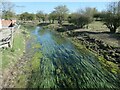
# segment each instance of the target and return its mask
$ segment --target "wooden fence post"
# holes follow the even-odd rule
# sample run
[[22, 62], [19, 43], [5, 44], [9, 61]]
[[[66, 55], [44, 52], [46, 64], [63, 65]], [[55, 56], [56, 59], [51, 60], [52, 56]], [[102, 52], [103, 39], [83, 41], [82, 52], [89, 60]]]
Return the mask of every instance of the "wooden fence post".
[[13, 46], [13, 27], [9, 28], [11, 29], [11, 40], [10, 45], [12, 49]]

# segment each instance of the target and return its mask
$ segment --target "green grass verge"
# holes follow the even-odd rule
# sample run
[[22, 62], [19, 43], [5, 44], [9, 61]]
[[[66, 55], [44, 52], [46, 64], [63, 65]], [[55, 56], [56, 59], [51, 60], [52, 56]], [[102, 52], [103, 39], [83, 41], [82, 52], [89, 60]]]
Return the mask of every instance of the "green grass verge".
[[13, 43], [13, 47], [11, 48], [9, 48], [2, 50], [2, 68], [4, 69], [8, 67], [9, 67], [10, 62], [11, 63], [15, 63], [18, 59], [18, 58], [22, 56], [23, 52], [25, 49], [25, 38], [22, 33], [21, 30], [21, 28], [18, 32], [17, 30], [16, 33], [14, 35]]
[[96, 21], [91, 22], [93, 23], [88, 24], [89, 29], [93, 31], [101, 31], [99, 32], [103, 31], [107, 31], [105, 30], [109, 31], [109, 29], [102, 23], [104, 22]]
[[32, 59], [25, 64], [25, 66], [23, 66], [23, 70], [27, 73], [23, 74], [19, 74], [17, 78], [16, 77], [16, 81], [20, 81], [16, 83], [15, 86], [17, 88], [26, 88], [30, 87], [28, 88], [33, 87], [31, 88], [38, 86], [35, 84], [39, 84], [39, 80], [38, 82], [40, 75], [39, 76], [40, 72], [40, 61], [42, 57], [43, 56], [41, 51], [36, 52], [33, 56]]

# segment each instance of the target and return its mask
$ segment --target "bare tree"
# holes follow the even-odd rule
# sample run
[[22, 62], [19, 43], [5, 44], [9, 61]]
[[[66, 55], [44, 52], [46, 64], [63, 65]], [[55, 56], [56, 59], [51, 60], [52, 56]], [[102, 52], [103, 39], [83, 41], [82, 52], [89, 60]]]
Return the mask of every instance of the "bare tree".
[[102, 17], [103, 15], [102, 20], [107, 27], [109, 28], [111, 33], [115, 33], [117, 29], [120, 25], [120, 20], [119, 7], [120, 2], [113, 2], [109, 4], [108, 11], [104, 13], [103, 13]]
[[118, 13], [120, 13], [120, 0], [118, 3]]
[[115, 14], [119, 13], [120, 9], [120, 2], [111, 2], [108, 6], [108, 7], [107, 11], [111, 13]]
[[67, 16], [69, 10], [66, 5], [61, 5], [59, 6], [58, 6], [54, 8], [55, 10], [55, 12], [57, 16], [58, 23], [61, 25], [63, 21], [64, 21]]
[[9, 1], [6, 2], [2, 2], [2, 11], [12, 11], [14, 6], [16, 6], [11, 2], [7, 2]]
[[1, 3], [2, 7], [1, 5], [2, 11], [2, 18], [6, 19], [10, 19], [14, 17], [15, 15], [14, 11], [13, 13], [14, 9], [13, 11], [14, 5], [12, 2], [4, 1], [2, 1]]
[[39, 11], [36, 13], [36, 17], [39, 21], [40, 23], [41, 19], [44, 23], [45, 22], [46, 16], [46, 15], [43, 11]]
[[2, 2], [0, 0], [0, 20], [2, 16]]
[[86, 7], [85, 9], [81, 9], [77, 11], [78, 13], [83, 14], [88, 16], [93, 17], [94, 14], [98, 13], [98, 10], [96, 8]]

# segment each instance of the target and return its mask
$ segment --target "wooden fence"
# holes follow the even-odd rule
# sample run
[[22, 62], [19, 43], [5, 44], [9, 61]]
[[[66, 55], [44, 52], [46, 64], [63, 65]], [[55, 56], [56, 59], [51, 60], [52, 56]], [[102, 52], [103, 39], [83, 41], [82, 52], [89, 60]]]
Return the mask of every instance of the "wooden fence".
[[[15, 32], [17, 29], [15, 29], [16, 27], [10, 27], [8, 28], [4, 28], [0, 30], [0, 48], [7, 47], [11, 47], [12, 48], [13, 41], [13, 37]], [[18, 28], [20, 26], [17, 27]]]

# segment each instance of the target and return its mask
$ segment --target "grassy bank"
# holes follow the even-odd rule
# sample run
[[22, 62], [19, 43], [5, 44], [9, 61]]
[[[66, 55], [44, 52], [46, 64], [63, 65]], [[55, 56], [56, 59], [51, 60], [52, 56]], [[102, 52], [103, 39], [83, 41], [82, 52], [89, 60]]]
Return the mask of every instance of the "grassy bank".
[[28, 32], [30, 32], [34, 30], [36, 28], [34, 27], [38, 25], [38, 23], [30, 22], [24, 22], [22, 23], [21, 24], [21, 25], [23, 29], [27, 29]]
[[22, 31], [23, 30], [19, 29], [15, 31], [17, 32], [14, 33], [13, 46], [14, 47], [10, 48], [2, 49], [2, 67], [3, 69], [8, 68], [12, 65], [11, 64], [13, 65], [16, 61], [17, 63], [17, 61], [23, 54], [24, 51], [25, 53], [25, 38], [26, 38], [22, 32]]
[[99, 61], [102, 65], [104, 69], [108, 70], [113, 73], [115, 74], [119, 74], [120, 72], [120, 70], [117, 64], [114, 63], [105, 59], [101, 54], [101, 56], [97, 54], [98, 53], [92, 50], [93, 49], [89, 50], [83, 45], [79, 42], [80, 41], [74, 38], [71, 38], [72, 43], [76, 46], [77, 46], [78, 49], [82, 49], [87, 50], [85, 51], [91, 53], [97, 57]]
[[[35, 42], [36, 37], [29, 34], [34, 30], [35, 26], [32, 25], [28, 23], [24, 24], [24, 22], [21, 26], [21, 28], [15, 32], [14, 37], [13, 48], [2, 49], [2, 55], [3, 63], [2, 61], [3, 68], [5, 72], [3, 76], [4, 77], [3, 79], [4, 81], [2, 82], [8, 86], [4, 86], [7, 87], [25, 88], [27, 87], [33, 83], [33, 80], [36, 80], [36, 76], [39, 72], [40, 60], [42, 57], [42, 53], [40, 51], [36, 51], [36, 50], [41, 48], [41, 45]], [[30, 48], [26, 48], [26, 44], [28, 43], [32, 46]], [[33, 84], [32, 88], [34, 86]], [[38, 83], [37, 81], [36, 83]], [[34, 74], [35, 73], [37, 74]]]
[[15, 81], [16, 82], [15, 85], [16, 88], [28, 88], [33, 87], [31, 88], [36, 87], [38, 86], [35, 84], [39, 84], [39, 80], [40, 74], [39, 76], [40, 72], [40, 59], [42, 58], [42, 54], [39, 50], [39, 52], [37, 52], [33, 55], [32, 59], [31, 59], [20, 69], [22, 73], [20, 73], [17, 77]]
[[[41, 45], [38, 43], [32, 43], [31, 46], [32, 44], [30, 52], [25, 52], [28, 54], [26, 55], [21, 59], [24, 60], [24, 64], [20, 67], [17, 69], [20, 69], [16, 72], [18, 73], [16, 77], [17, 78], [13, 80], [14, 82], [14, 87], [17, 88], [28, 88], [33, 87], [31, 88], [36, 87], [38, 86], [35, 84], [39, 84], [39, 80], [38, 82], [40, 75], [39, 76], [40, 72], [40, 61], [42, 57], [43, 56], [41, 51], [33, 51], [41, 48]], [[34, 39], [35, 41], [35, 38]]]

